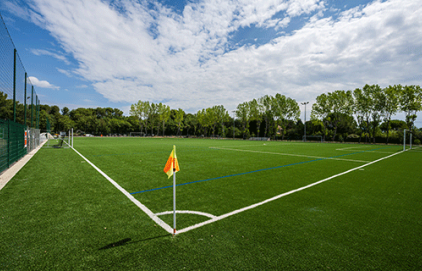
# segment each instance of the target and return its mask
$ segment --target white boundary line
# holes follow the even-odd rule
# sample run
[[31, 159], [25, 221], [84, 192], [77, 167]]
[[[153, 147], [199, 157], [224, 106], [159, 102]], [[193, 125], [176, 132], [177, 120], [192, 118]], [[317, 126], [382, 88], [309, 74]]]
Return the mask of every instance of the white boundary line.
[[[403, 151], [393, 154], [368, 163], [363, 165], [346, 171], [332, 176], [327, 178], [297, 189], [289, 191], [285, 193], [275, 196], [271, 198], [243, 208], [218, 216], [214, 216], [210, 214], [202, 212], [192, 211], [176, 211], [179, 213], [188, 213], [202, 215], [209, 217], [213, 217], [211, 219], [188, 227], [178, 230], [175, 234], [177, 235], [206, 225], [223, 219], [236, 214], [249, 210], [278, 199], [283, 197], [306, 189], [340, 176], [344, 175], [351, 172], [399, 154], [403, 152]], [[162, 227], [166, 231], [171, 234], [173, 233], [173, 229], [166, 223], [157, 216], [160, 215], [171, 213], [171, 211], [164, 212], [155, 214], [144, 205], [137, 200], [129, 193], [119, 185], [112, 179], [81, 154], [75, 149], [72, 146], [71, 148], [95, 169], [127, 197], [136, 205], [143, 211], [155, 222]]]
[[[218, 217], [216, 216], [208, 213], [196, 211], [182, 210], [176, 210], [176, 213], [187, 214], [194, 214], [208, 217], [212, 219]], [[173, 211], [167, 211], [163, 212], [154, 214], [158, 216], [162, 215], [166, 215], [173, 214]]]
[[335, 150], [345, 150], [358, 148], [362, 148], [362, 146], [352, 146], [354, 147], [340, 148]]
[[346, 174], [359, 169], [378, 162], [396, 155], [401, 153], [404, 151], [400, 151], [402, 152], [395, 153], [391, 155], [384, 157], [366, 164], [346, 171], [316, 182], [288, 192], [275, 196], [271, 198], [243, 208], [233, 211], [203, 222], [194, 225], [183, 229], [178, 230], [177, 234], [183, 233], [206, 225], [223, 219], [236, 214], [249, 210], [278, 199], [291, 194], [301, 191], [332, 179]]
[[349, 152], [354, 151], [352, 152], [357, 151], [367, 152], [374, 153], [380, 153], [391, 154], [395, 152], [386, 152], [378, 151], [362, 150], [349, 150], [339, 149], [335, 149], [338, 151], [342, 151]]
[[159, 225], [165, 230], [169, 233], [171, 234], [173, 233], [173, 229], [166, 223], [144, 205], [137, 200], [128, 192], [107, 175], [103, 172], [91, 162], [75, 149], [72, 146], [71, 148], [80, 156], [95, 169], [104, 177], [111, 183], [128, 198], [137, 206], [143, 211], [155, 222]]
[[249, 152], [258, 153], [269, 154], [280, 155], [289, 156], [304, 157], [311, 158], [326, 159], [335, 160], [346, 161], [364, 163], [369, 163], [370, 161], [359, 160], [345, 159], [337, 158], [323, 157], [304, 155], [292, 154], [284, 153], [266, 152], [249, 150], [235, 149], [224, 148], [216, 147], [209, 147], [214, 149], [229, 150], [234, 151]]

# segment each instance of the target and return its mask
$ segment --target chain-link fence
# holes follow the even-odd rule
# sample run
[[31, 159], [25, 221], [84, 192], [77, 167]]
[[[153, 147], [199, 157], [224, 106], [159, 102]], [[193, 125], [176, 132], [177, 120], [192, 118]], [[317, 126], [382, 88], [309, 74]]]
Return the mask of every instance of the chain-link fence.
[[40, 144], [39, 129], [39, 118], [40, 102], [32, 84], [29, 79], [1, 15], [0, 13], [0, 112], [0, 173]]

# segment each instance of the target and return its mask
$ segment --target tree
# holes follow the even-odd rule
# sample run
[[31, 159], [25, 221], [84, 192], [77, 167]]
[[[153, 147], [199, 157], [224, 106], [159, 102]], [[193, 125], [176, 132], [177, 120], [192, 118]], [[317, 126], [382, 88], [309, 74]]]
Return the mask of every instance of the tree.
[[158, 108], [158, 112], [159, 126], [162, 122], [163, 130], [163, 135], [164, 137], [165, 129], [165, 125], [168, 120], [170, 117], [170, 107], [161, 103], [159, 103]]
[[206, 108], [205, 113], [205, 121], [207, 122], [208, 126], [212, 127], [212, 130], [211, 135], [213, 136], [215, 135], [215, 131], [217, 122], [217, 117], [216, 112], [214, 107], [212, 108]]
[[207, 131], [207, 124], [205, 118], [205, 113], [206, 115], [205, 109], [201, 109], [203, 110], [199, 110], [196, 114], [196, 118], [203, 131], [203, 133], [206, 137]]
[[69, 109], [68, 107], [63, 107], [62, 111], [62, 115], [65, 116], [67, 116], [68, 115], [70, 110]]
[[384, 89], [385, 100], [384, 109], [385, 114], [384, 115], [384, 121], [386, 121], [386, 127], [387, 135], [386, 144], [388, 144], [390, 127], [391, 117], [397, 113], [399, 109], [399, 94], [402, 90], [402, 86], [400, 85], [393, 85], [395, 86], [390, 86]]
[[179, 134], [179, 133], [183, 131], [183, 123], [182, 123], [185, 113], [180, 107], [176, 112], [175, 120], [177, 128], [178, 128], [177, 133], [178, 136]]
[[149, 120], [151, 131], [151, 137], [153, 134], [153, 129], [155, 126], [155, 122], [157, 114], [157, 107], [158, 105], [152, 102], [148, 108], [147, 115], [147, 119]]
[[189, 132], [190, 128], [192, 128], [194, 129], [194, 133], [192, 134], [196, 134], [196, 131], [198, 122], [196, 116], [196, 115], [190, 113], [186, 115], [184, 123], [184, 126], [187, 128], [186, 135], [189, 136]]
[[145, 127], [145, 134], [147, 134], [148, 125], [148, 121], [151, 113], [151, 108], [149, 101], [144, 102], [140, 100], [135, 104], [132, 104], [130, 110], [130, 115], [135, 117], [139, 119], [140, 130], [142, 133], [143, 127]]
[[260, 126], [262, 119], [262, 111], [263, 106], [255, 99], [253, 99], [253, 100], [249, 102], [250, 112], [251, 117], [250, 120], [252, 121], [256, 121], [257, 125], [257, 135], [259, 138], [260, 132]]
[[236, 112], [236, 117], [239, 118], [242, 124], [243, 139], [244, 138], [246, 137], [246, 132], [249, 127], [250, 113], [249, 103], [248, 102], [244, 102], [244, 103], [238, 105], [235, 114]]
[[407, 123], [405, 121], [399, 120], [390, 120], [389, 122], [385, 122], [380, 125], [380, 129], [383, 131], [391, 130], [393, 131], [397, 131], [405, 129], [408, 129]]
[[13, 100], [9, 99], [7, 99], [8, 95], [6, 93], [0, 92], [0, 119], [13, 119]]
[[215, 124], [220, 123], [221, 123], [222, 128], [222, 132], [221, 136], [224, 137], [224, 122], [228, 121], [229, 117], [228, 112], [224, 107], [223, 105], [217, 105], [219, 106], [215, 106], [211, 109], [213, 109], [213, 113], [215, 118]]
[[332, 139], [334, 142], [337, 131], [338, 124], [344, 120], [344, 116], [351, 116], [353, 112], [353, 105], [354, 105], [352, 93], [351, 91], [337, 90], [331, 93], [328, 93], [328, 101], [331, 106], [331, 111], [333, 115], [333, 118], [331, 118], [331, 122], [334, 127], [334, 133]]
[[[276, 94], [273, 100], [273, 103], [272, 107], [274, 111], [274, 114], [278, 121], [279, 121], [282, 128], [282, 140], [284, 140], [285, 131], [286, 131], [288, 127], [289, 121], [296, 121], [298, 118], [299, 120], [300, 112], [299, 106], [295, 100], [291, 98], [287, 98], [283, 95], [279, 94]], [[277, 121], [276, 124], [277, 126]]]
[[367, 133], [369, 128], [368, 124], [369, 122], [370, 110], [371, 102], [369, 96], [370, 95], [366, 95], [367, 91], [365, 93], [362, 89], [356, 88], [353, 93], [354, 99], [354, 112], [357, 116], [358, 124], [358, 126], [361, 130], [359, 139], [359, 143], [361, 142], [362, 134], [363, 133], [365, 134], [366, 140], [367, 138]]
[[271, 111], [272, 101], [272, 96], [270, 96], [266, 95], [258, 99], [259, 108], [261, 108], [265, 118], [266, 127], [265, 128], [264, 137], [268, 136], [267, 135], [269, 124], [269, 120], [273, 118], [272, 109]]
[[412, 132], [414, 127], [414, 123], [417, 117], [417, 112], [421, 110], [422, 106], [422, 90], [420, 86], [416, 86], [412, 85], [413, 86], [405, 86], [400, 93], [400, 107], [402, 111], [406, 113], [406, 122], [411, 132]]
[[331, 105], [328, 96], [328, 95], [324, 94], [324, 93], [316, 97], [316, 103], [313, 104], [311, 114], [311, 120], [313, 121], [317, 120], [321, 120], [324, 126], [323, 139], [325, 142], [325, 138], [327, 131], [327, 127], [329, 122], [327, 119], [328, 116], [331, 112]]

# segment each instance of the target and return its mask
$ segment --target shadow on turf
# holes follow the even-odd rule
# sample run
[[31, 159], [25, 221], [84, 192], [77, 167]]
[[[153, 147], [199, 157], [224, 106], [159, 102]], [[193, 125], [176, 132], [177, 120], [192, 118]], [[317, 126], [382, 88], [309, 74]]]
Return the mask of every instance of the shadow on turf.
[[155, 236], [157, 237], [152, 237], [137, 241], [132, 241], [132, 239], [130, 238], [126, 238], [114, 243], [112, 243], [100, 248], [99, 250], [103, 250], [117, 247], [129, 244], [137, 243], [160, 238], [164, 237], [168, 237], [172, 235], [169, 234], [165, 234], [167, 235]]

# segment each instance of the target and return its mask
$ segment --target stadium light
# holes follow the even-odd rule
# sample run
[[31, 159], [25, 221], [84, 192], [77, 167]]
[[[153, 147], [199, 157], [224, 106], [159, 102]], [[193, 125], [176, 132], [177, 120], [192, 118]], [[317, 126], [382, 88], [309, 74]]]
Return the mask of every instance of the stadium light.
[[306, 105], [310, 103], [308, 102], [304, 102], [300, 104], [305, 105], [305, 113], [304, 128], [304, 142], [306, 142]]

